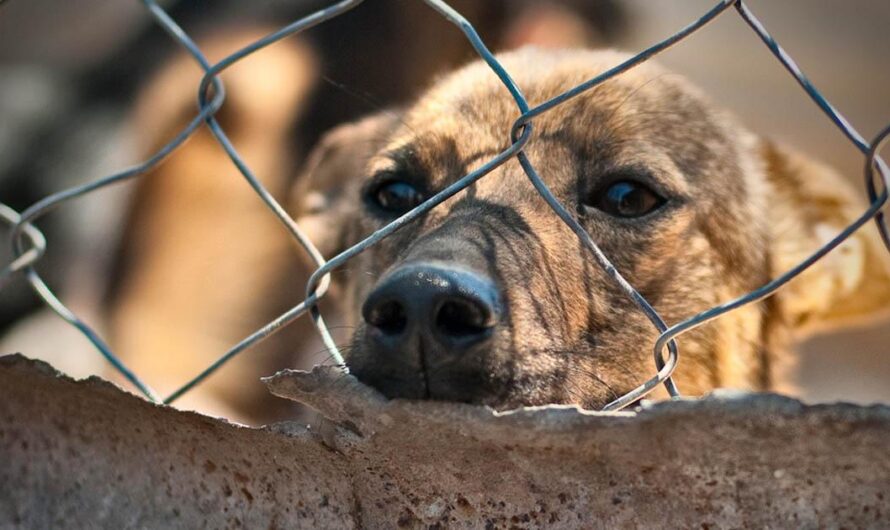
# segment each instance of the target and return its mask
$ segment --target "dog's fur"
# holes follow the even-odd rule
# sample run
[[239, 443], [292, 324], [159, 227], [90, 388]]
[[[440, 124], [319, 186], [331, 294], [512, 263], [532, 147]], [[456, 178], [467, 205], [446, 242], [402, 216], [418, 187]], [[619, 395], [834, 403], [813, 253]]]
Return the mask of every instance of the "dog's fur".
[[[206, 130], [202, 131], [138, 183], [119, 252], [120, 258], [108, 299], [109, 339], [126, 362], [162, 393], [170, 392], [214, 361], [222, 352], [300, 300], [312, 267], [299, 259], [305, 256], [244, 182], [238, 171]], [[217, 117], [257, 177], [284, 204], [306, 151], [328, 127], [358, 118], [382, 104], [405, 101], [434, 74], [451, 69], [473, 55], [462, 34], [424, 5], [393, 1], [374, 4], [322, 25], [305, 38], [288, 39], [248, 57], [223, 73], [228, 96]], [[293, 410], [281, 410], [283, 400], [270, 397], [258, 377], [288, 366], [307, 367], [328, 357], [309, 319], [303, 317], [231, 363], [178, 401], [177, 405], [251, 422], [264, 422], [292, 416]], [[470, 17], [489, 42], [500, 48], [532, 43], [555, 47], [598, 46], [622, 25], [621, 10], [612, 2], [491, 1], [458, 0], [453, 6]], [[202, 72], [184, 52], [166, 63], [144, 88], [131, 121], [138, 150], [148, 155], [170, 140], [194, 113], [194, 91]], [[211, 60], [217, 60], [277, 27], [218, 26], [198, 41]], [[348, 52], [353, 49], [374, 49], [374, 61], [354, 61]], [[349, 47], [342, 50], [343, 34], [350, 34]], [[321, 84], [322, 69], [329, 83]]]
[[[547, 206], [513, 159], [417, 221], [362, 253], [350, 265], [345, 310], [356, 329], [346, 362], [359, 378], [377, 383], [386, 394], [399, 397], [428, 397], [480, 403], [499, 408], [550, 403], [577, 403], [596, 409], [641, 383], [653, 373], [652, 346], [658, 333], [644, 315], [601, 269], [576, 236]], [[647, 62], [534, 119], [535, 134], [525, 150], [549, 188], [578, 219], [622, 274], [671, 324], [758, 288], [812, 253], [865, 209], [847, 184], [832, 171], [791, 150], [755, 136], [679, 78]], [[508, 92], [484, 63], [476, 62], [441, 80], [405, 110], [380, 114], [330, 132], [313, 155], [296, 197], [310, 199], [313, 209], [300, 217], [328, 256], [344, 249], [392, 219], [375, 211], [361, 195], [376, 180], [394, 175], [431, 195], [504, 150], [517, 109]], [[788, 332], [869, 315], [890, 303], [890, 267], [872, 226], [867, 228], [770, 299], [740, 308], [682, 336], [676, 380], [682, 391], [695, 395], [717, 387], [768, 389], [776, 383], [778, 368], [785, 363]], [[368, 331], [357, 310], [379, 278], [403, 264], [422, 260], [446, 261], [493, 277], [505, 302], [505, 316], [488, 350], [438, 374], [424, 368], [423, 351], [399, 367], [368, 344]], [[500, 58], [531, 102], [542, 102], [628, 58], [617, 52], [520, 50]], [[617, 218], [584, 205], [589, 195], [609, 180], [640, 179], [668, 200], [660, 209], [637, 219]], [[416, 390], [413, 382], [424, 369], [425, 390]]]
[[[648, 62], [534, 119], [535, 134], [525, 149], [543, 179], [629, 281], [671, 324], [752, 290], [801, 261], [865, 209], [843, 178], [789, 149], [750, 134], [736, 119], [716, 109], [688, 83]], [[387, 395], [449, 399], [506, 408], [522, 405], [571, 402], [597, 409], [653, 374], [652, 347], [657, 334], [651, 323], [599, 268], [589, 252], [538, 195], [513, 159], [463, 192], [354, 259], [345, 271], [336, 271], [330, 305], [353, 337], [343, 348], [352, 371], [371, 383], [387, 361], [369, 348], [358, 308], [379, 279], [401, 264], [420, 259], [446, 261], [478, 270], [494, 279], [506, 305], [504, 324], [497, 328], [492, 348], [463, 369], [476, 384], [421, 393], [395, 381], [381, 388]], [[310, 267], [294, 268], [283, 238], [259, 202], [207, 201], [206, 213], [189, 206], [206, 201], [200, 183], [214, 182], [213, 195], [230, 196], [217, 184], [239, 182], [234, 169], [207, 137], [199, 136], [154, 176], [143, 195], [160, 197], [157, 208], [139, 207], [130, 225], [156, 226], [128, 238], [128, 245], [158, 259], [134, 258], [112, 304], [115, 337], [138, 371], [156, 380], [178, 365], [170, 389], [232, 343], [300, 297]], [[519, 114], [510, 96], [487, 66], [479, 61], [439, 80], [412, 104], [336, 128], [322, 138], [291, 192], [293, 213], [328, 257], [346, 248], [390, 220], [369, 208], [363, 194], [380, 175], [396, 173], [430, 195], [482, 164], [508, 146], [510, 126]], [[890, 303], [890, 267], [872, 226], [868, 227], [773, 297], [739, 309], [682, 336], [676, 381], [683, 392], [695, 395], [716, 387], [775, 389], [792, 356], [786, 354], [791, 333], [869, 316]], [[304, 51], [280, 47], [264, 56], [271, 67], [258, 69], [280, 93], [264, 98], [284, 102], [273, 116], [250, 108], [255, 96], [228, 102], [222, 111], [241, 117], [226, 125], [249, 163], [263, 162], [259, 175], [280, 175], [284, 148], [250, 140], [269, 135], [269, 122], [281, 130], [300, 115], [304, 78], [314, 76], [310, 60], [290, 69], [280, 67]], [[541, 102], [617, 64], [627, 56], [614, 52], [525, 50], [500, 57], [532, 103]], [[639, 219], [619, 219], [583, 205], [586, 199], [610, 179], [638, 179], [668, 199], [662, 208]], [[205, 384], [217, 400], [244, 400], [245, 381], [270, 369], [252, 357]], [[278, 350], [313, 352], [310, 323], [304, 317], [281, 336]], [[225, 239], [242, 232], [241, 249], [218, 244], [216, 258], [185, 250], [211, 233]], [[173, 291], [189, 310], [170, 311], [169, 277], [181, 277], [185, 266], [203, 283], [184, 283]], [[147, 91], [144, 124], [157, 114], [159, 88]], [[255, 81], [255, 74], [238, 75], [236, 66], [228, 83]], [[226, 231], [211, 229], [220, 216], [233, 220]], [[207, 329], [237, 330], [219, 342]], [[148, 138], [166, 138], [172, 129], [159, 126]], [[178, 207], [160, 204], [175, 195], [189, 204]], [[199, 228], [191, 239], [178, 231], [187, 225]], [[258, 272], [250, 257], [260, 255], [266, 273]], [[406, 373], [419, 370], [419, 361], [400, 367]], [[169, 212], [170, 230], [156, 228]], [[273, 190], [283, 190], [283, 181], [268, 181]], [[249, 197], [246, 185], [230, 190]], [[190, 404], [206, 409], [206, 397]], [[172, 253], [166, 260], [156, 252], [165, 248]], [[233, 311], [242, 314], [228, 326]], [[195, 362], [182, 364], [185, 353]]]

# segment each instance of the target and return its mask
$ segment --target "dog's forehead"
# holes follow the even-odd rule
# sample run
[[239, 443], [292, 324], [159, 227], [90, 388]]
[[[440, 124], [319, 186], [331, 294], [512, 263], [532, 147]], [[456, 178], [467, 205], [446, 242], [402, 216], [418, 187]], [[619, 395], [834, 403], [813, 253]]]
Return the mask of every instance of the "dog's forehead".
[[[615, 76], [535, 117], [534, 124], [541, 134], [562, 128], [583, 125], [590, 127], [608, 125], [617, 128], [620, 124], [628, 128], [636, 124], [659, 124], [647, 112], [658, 111], [660, 117], [666, 118], [679, 113], [688, 121], [707, 117], [708, 109], [701, 94], [679, 76], [650, 63], [644, 63]], [[520, 114], [517, 104], [507, 89], [487, 64], [477, 61], [443, 78], [427, 91], [407, 113], [406, 122], [416, 130], [450, 130], [470, 123], [505, 140], [512, 124]], [[502, 65], [508, 70], [532, 107], [599, 76], [627, 59], [625, 54], [609, 51], [572, 50], [556, 51], [527, 48], [500, 56]]]
[[[680, 193], [691, 183], [706, 179], [705, 187], [721, 188], [717, 181], [736, 173], [727, 170], [737, 162], [732, 137], [739, 129], [721, 112], [714, 110], [706, 99], [682, 78], [648, 62], [616, 76], [536, 117], [534, 137], [525, 150], [539, 153], [538, 159], [551, 159], [569, 152], [573, 161], [596, 161], [604, 166], [630, 166], [645, 167], [674, 179], [674, 186]], [[514, 100], [486, 63], [475, 62], [441, 79], [406, 111], [402, 125], [392, 137], [371, 169], [383, 169], [405, 154], [434, 178], [451, 179], [466, 173], [504, 150], [510, 143], [509, 132], [520, 113]], [[605, 72], [624, 61], [629, 56], [613, 51], [547, 51], [528, 48], [498, 56], [532, 105], [545, 101]]]

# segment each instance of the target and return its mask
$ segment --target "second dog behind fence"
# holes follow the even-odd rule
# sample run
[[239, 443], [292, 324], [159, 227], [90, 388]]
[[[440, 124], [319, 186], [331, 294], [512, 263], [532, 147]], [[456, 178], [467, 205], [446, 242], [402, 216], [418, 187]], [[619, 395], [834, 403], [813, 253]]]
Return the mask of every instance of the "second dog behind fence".
[[[672, 351], [661, 374], [637, 394], [630, 393], [653, 373], [652, 345], [668, 337], [664, 323], [686, 323], [693, 315], [716, 316], [708, 310], [732, 299], [738, 307], [707, 326], [689, 326], [681, 341], [675, 381], [681, 390], [695, 395], [718, 386], [764, 389], [772, 386], [790, 331], [874, 313], [890, 304], [890, 265], [877, 233], [869, 225], [824, 258], [822, 249], [842, 243], [834, 237], [848, 226], [858, 227], [875, 215], [886, 201], [886, 189], [877, 184], [869, 211], [832, 171], [788, 149], [755, 137], [687, 84], [642, 61], [696, 29], [734, 5], [725, 2], [681, 33], [635, 57], [605, 52], [543, 52], [529, 49], [494, 59], [477, 40], [475, 44], [485, 60], [442, 79], [414, 103], [335, 130], [323, 140], [295, 185], [293, 214], [326, 256], [350, 257], [348, 274], [334, 273], [332, 289], [321, 305], [324, 315], [339, 313], [353, 338], [343, 350], [351, 372], [391, 397], [430, 398], [480, 403], [499, 408], [568, 401], [596, 409], [618, 401], [625, 406], [667, 379], [677, 360]], [[266, 293], [285, 296], [293, 263], [274, 247], [275, 259], [257, 259], [257, 284], [219, 286], [219, 300], [196, 300], [193, 315], [206, 315], [234, 300], [255, 316], [275, 307]], [[127, 357], [138, 373], [149, 371], [147, 363], [186, 365], [187, 354], [138, 333], [120, 353], [128, 355], [138, 343], [163, 353]], [[259, 175], [281, 174], [278, 168], [255, 165], [268, 145], [249, 146], [252, 129], [226, 123], [224, 105], [219, 118]], [[767, 285], [765, 295], [791, 277], [784, 274], [807, 259], [816, 263], [772, 298], [745, 295]], [[311, 69], [269, 68], [277, 72], [305, 72], [289, 81], [286, 73], [270, 84], [299, 93], [299, 81], [313, 74]], [[305, 341], [309, 320], [303, 317], [280, 338], [288, 346]], [[529, 110], [525, 101], [545, 104], [532, 110], [511, 147], [504, 151], [517, 116]], [[175, 216], [196, 214], [188, 204], [172, 209], [170, 231], [194, 225]], [[140, 266], [150, 276], [153, 248], [148, 245]], [[548, 208], [548, 193], [562, 205], [562, 219]], [[389, 234], [370, 245], [361, 239], [376, 230]], [[120, 330], [139, 319], [123, 311]], [[447, 16], [462, 22], [440, 2], [429, 2]], [[283, 109], [279, 117], [297, 116], [297, 103]], [[281, 196], [282, 184], [263, 181]], [[862, 142], [859, 147], [874, 154], [875, 146]], [[219, 158], [193, 161], [205, 167]], [[738, 11], [753, 21], [741, 2]]]

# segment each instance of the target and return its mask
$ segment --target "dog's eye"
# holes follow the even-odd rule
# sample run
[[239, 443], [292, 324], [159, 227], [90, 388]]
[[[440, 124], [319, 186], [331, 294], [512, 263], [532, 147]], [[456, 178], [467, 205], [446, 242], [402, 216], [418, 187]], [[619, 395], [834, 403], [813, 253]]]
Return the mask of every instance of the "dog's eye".
[[380, 183], [369, 193], [369, 198], [380, 208], [388, 212], [397, 213], [403, 213], [415, 207], [424, 201], [425, 197], [417, 188], [410, 184], [403, 181], [392, 180]]
[[640, 217], [649, 213], [666, 203], [665, 199], [648, 187], [638, 182], [630, 180], [622, 180], [614, 183], [594, 194], [589, 205], [608, 214], [618, 217], [629, 218]]

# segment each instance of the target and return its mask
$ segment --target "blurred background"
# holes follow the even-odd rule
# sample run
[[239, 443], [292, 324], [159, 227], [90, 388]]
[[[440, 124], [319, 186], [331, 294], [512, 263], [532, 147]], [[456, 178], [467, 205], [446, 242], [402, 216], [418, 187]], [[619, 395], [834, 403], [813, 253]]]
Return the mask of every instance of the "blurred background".
[[[197, 137], [145, 181], [117, 186], [69, 203], [38, 223], [47, 235], [50, 249], [37, 268], [63, 300], [107, 337], [134, 368], [162, 390], [171, 391], [244, 336], [300, 300], [307, 266], [205, 134]], [[52, 192], [112, 173], [141, 160], [173, 136], [193, 112], [199, 72], [152, 21], [140, 2], [108, 0], [10, 0], [0, 5], [0, 201], [20, 210]], [[262, 99], [289, 103], [265, 109], [234, 91], [219, 117], [248, 161], [281, 202], [285, 202], [303, 156], [329, 127], [410, 98], [439, 73], [476, 57], [461, 35], [418, 0], [378, 0], [252, 57], [233, 68], [227, 83], [263, 93]], [[756, 132], [789, 144], [832, 164], [860, 187], [863, 158], [819, 111], [746, 25], [732, 10], [657, 60], [690, 78]], [[748, 4], [822, 92], [869, 139], [890, 121], [890, 2], [863, 1], [854, 4], [825, 0], [751, 0]], [[582, 1], [461, 0], [453, 2], [495, 50], [522, 44], [609, 46], [636, 52], [676, 31], [712, 7], [712, 1], [650, 2], [643, 0]], [[804, 346], [794, 377], [801, 397], [813, 401], [890, 402], [890, 327], [886, 323], [812, 338]], [[79, 334], [46, 310], [21, 280], [0, 292], [0, 350], [44, 358], [72, 375], [108, 374], [105, 362]], [[164, 2], [171, 15], [217, 59], [261, 35], [326, 4], [317, 0], [185, 1]], [[248, 411], [241, 404], [265, 393], [255, 377], [285, 366], [307, 366], [324, 359], [311, 327], [303, 318], [281, 336], [245, 354], [208, 381], [216, 396], [229, 404], [216, 408], [198, 397], [184, 405], [251, 421], [267, 421], [284, 413], [265, 404]], [[220, 219], [219, 204], [232, 221], [212, 233], [179, 234], [175, 218], [144, 205], [177, 196], [179, 211], [194, 209], [194, 226]], [[144, 269], [157, 247], [177, 256], [162, 273]], [[205, 202], [207, 188], [183, 184], [183, 178], [218, 183], [221, 203]], [[122, 325], [120, 315], [138, 315], [147, 306], [163, 316]], [[247, 278], [246, 271], [269, 271], [262, 281]], [[196, 297], [210, 300], [211, 312], [194, 305]], [[174, 327], [200, 330], [187, 336], [169, 331]], [[167, 378], [170, 358], [182, 367]], [[0, 263], [9, 262], [8, 248], [2, 245]], [[264, 295], [239, 298], [238, 292]]]

